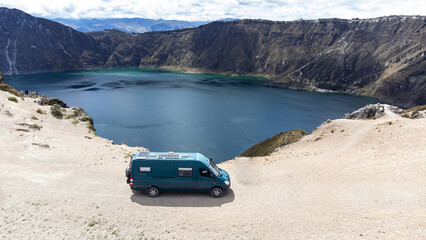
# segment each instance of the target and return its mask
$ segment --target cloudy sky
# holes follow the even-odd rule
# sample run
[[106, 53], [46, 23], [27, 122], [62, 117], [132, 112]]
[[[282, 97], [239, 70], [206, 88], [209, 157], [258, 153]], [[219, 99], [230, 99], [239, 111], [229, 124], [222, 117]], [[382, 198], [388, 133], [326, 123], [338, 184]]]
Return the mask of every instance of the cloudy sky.
[[330, 18], [368, 18], [391, 15], [426, 15], [426, 0], [304, 0], [300, 1], [294, 0], [148, 0], [74, 0], [70, 1], [60, 0], [0, 0], [0, 7], [17, 8], [38, 17], [53, 18], [61, 17], [66, 18], [113, 18], [132, 17], [173, 19], [180, 20], [214, 20], [226, 18], [246, 18], [259, 19], [284, 20]]

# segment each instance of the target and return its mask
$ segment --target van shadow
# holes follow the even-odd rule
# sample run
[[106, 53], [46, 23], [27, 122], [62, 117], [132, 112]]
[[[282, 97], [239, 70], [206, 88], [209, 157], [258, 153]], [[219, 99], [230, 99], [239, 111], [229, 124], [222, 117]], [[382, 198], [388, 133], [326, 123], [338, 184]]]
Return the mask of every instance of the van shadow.
[[152, 198], [148, 196], [142, 191], [133, 191], [133, 195], [131, 197], [131, 201], [139, 204], [145, 206], [152, 206], [175, 207], [211, 207], [220, 206], [227, 203], [234, 201], [235, 197], [234, 192], [230, 189], [220, 198], [215, 198], [211, 197], [208, 193], [198, 192], [162, 192], [158, 198]]

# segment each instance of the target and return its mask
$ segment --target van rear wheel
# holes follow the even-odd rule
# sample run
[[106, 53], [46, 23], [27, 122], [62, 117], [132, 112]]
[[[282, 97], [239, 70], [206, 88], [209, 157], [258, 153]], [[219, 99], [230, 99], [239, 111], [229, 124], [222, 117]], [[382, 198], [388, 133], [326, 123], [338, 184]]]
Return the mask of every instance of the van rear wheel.
[[151, 187], [149, 188], [148, 188], [146, 193], [147, 193], [148, 196], [153, 197], [158, 197], [160, 192], [159, 193], [159, 189], [156, 187]]
[[210, 193], [211, 196], [215, 198], [219, 198], [222, 197], [223, 193], [223, 190], [220, 188], [218, 187], [216, 187], [212, 189]]

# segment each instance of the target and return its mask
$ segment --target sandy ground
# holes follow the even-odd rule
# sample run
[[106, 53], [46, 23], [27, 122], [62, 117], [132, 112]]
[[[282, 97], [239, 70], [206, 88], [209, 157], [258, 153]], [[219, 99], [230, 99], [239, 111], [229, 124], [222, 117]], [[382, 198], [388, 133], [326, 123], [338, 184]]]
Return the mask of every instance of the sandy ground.
[[[426, 239], [426, 119], [413, 120], [400, 118], [396, 116], [374, 120], [335, 120], [324, 124], [301, 141], [285, 147], [268, 157], [260, 158], [238, 158], [222, 163], [221, 167], [230, 172], [232, 188], [222, 199], [214, 199], [203, 193], [164, 193], [158, 198], [152, 199], [141, 193], [133, 193], [126, 183], [124, 171], [128, 163], [128, 154], [143, 149], [111, 144], [109, 140], [93, 136], [82, 122], [74, 125], [71, 120], [53, 118], [49, 112], [49, 107], [41, 107], [28, 98], [15, 103], [7, 100], [10, 94], [0, 91], [0, 239], [96, 239], [100, 238], [137, 239]], [[37, 124], [42, 127], [39, 131], [20, 125], [20, 123]], [[35, 113], [38, 108], [45, 110], [47, 115]]]

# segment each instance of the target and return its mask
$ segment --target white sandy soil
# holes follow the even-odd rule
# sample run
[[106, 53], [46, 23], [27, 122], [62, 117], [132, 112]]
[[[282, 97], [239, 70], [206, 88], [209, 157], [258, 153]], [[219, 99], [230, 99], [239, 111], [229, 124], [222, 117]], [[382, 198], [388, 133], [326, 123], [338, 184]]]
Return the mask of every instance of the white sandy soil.
[[[36, 105], [31, 98], [18, 99], [18, 103], [8, 101], [9, 93], [0, 91], [0, 239], [223, 239], [426, 239], [426, 119], [411, 120], [395, 116], [373, 120], [334, 120], [320, 126], [315, 131], [298, 142], [282, 148], [268, 157], [250, 158], [237, 158], [220, 164], [231, 176], [231, 189], [222, 199], [214, 199], [203, 193], [162, 193], [159, 198], [150, 198], [142, 193], [133, 193], [127, 184], [124, 171], [128, 164], [129, 155], [144, 148], [112, 144], [109, 140], [98, 137], [89, 132], [84, 123], [72, 124], [72, 119], [55, 119], [50, 114], [50, 107]], [[42, 129], [32, 129], [19, 123], [38, 124]], [[38, 108], [47, 111], [46, 115], [35, 113]]]

